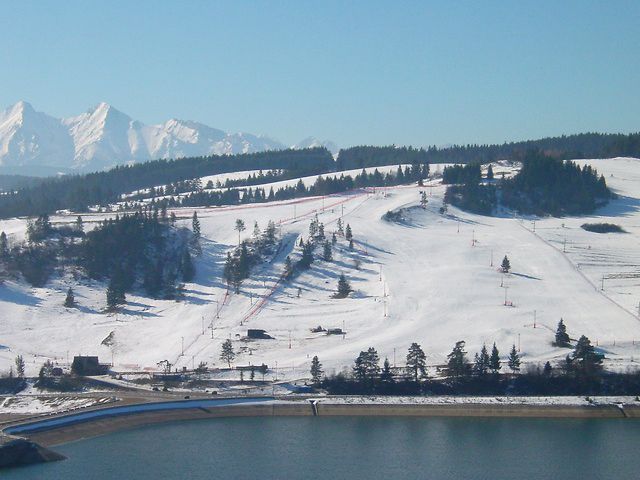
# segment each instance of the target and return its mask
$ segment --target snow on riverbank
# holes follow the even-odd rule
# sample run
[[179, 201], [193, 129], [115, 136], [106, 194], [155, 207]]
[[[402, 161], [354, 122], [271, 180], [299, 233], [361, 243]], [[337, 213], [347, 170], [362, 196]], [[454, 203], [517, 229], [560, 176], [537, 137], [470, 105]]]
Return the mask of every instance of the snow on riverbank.
[[347, 397], [320, 397], [316, 400], [321, 404], [387, 405], [445, 405], [458, 404], [463, 405], [467, 404], [494, 405], [563, 405], [580, 406], [599, 405], [640, 404], [636, 397], [630, 396], [597, 396], [593, 397], [575, 396], [502, 396], [498, 397], [480, 396], [427, 396], [423, 397], [389, 396], [349, 396]]
[[34, 396], [20, 395], [18, 396], [0, 396], [0, 414], [32, 414], [55, 413], [65, 412], [88, 407], [108, 404], [116, 401], [116, 397], [94, 397], [60, 396], [55, 395], [47, 396]]

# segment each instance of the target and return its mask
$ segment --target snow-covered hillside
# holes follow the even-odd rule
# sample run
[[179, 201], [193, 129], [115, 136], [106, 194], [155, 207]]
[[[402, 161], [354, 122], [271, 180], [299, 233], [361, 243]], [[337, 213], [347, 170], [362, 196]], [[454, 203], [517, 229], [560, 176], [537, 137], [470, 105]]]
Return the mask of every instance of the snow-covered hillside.
[[[287, 148], [282, 144], [265, 136], [246, 133], [228, 133], [196, 122], [173, 119], [161, 124], [147, 125], [135, 120], [104, 102], [77, 116], [63, 119], [58, 119], [34, 110], [30, 104], [22, 101], [0, 112], [0, 168], [15, 173], [39, 175], [76, 170], [85, 171], [99, 170], [122, 164], [162, 158], [179, 158], [193, 156], [247, 153]], [[319, 142], [310, 138], [299, 143], [295, 148], [307, 148], [311, 146], [327, 145], [335, 154], [337, 147], [329, 141]]]
[[[470, 356], [484, 344], [496, 344], [505, 358], [512, 343], [520, 347], [524, 363], [559, 362], [568, 351], [551, 345], [557, 323], [562, 316], [572, 339], [586, 334], [606, 354], [608, 367], [622, 370], [635, 365], [640, 353], [640, 320], [637, 315], [640, 298], [640, 160], [634, 159], [584, 160], [599, 170], [620, 197], [591, 216], [534, 219], [509, 216], [487, 217], [465, 213], [450, 206], [446, 214], [440, 213], [444, 188], [435, 178], [427, 182], [428, 208], [419, 208], [419, 187], [405, 186], [272, 203], [196, 209], [201, 222], [203, 255], [197, 259], [197, 278], [185, 287], [185, 301], [163, 301], [127, 294], [128, 305], [118, 314], [103, 314], [105, 284], [76, 280], [70, 275], [51, 282], [46, 288], [31, 288], [10, 279], [0, 286], [0, 370], [7, 370], [17, 354], [23, 354], [31, 374], [48, 358], [63, 363], [75, 354], [97, 354], [120, 370], [156, 369], [157, 362], [166, 359], [182, 368], [206, 361], [211, 366], [226, 366], [219, 358], [221, 343], [230, 338], [239, 354], [237, 365], [264, 364], [278, 368], [278, 378], [307, 376], [311, 358], [317, 354], [329, 373], [349, 367], [359, 352], [371, 346], [393, 363], [402, 364], [411, 341], [421, 343], [431, 367], [442, 364], [456, 341], [465, 339]], [[247, 223], [246, 238], [252, 234], [254, 220], [263, 228], [270, 219], [277, 223], [282, 245], [276, 254], [256, 268], [237, 294], [227, 291], [221, 276], [226, 253], [239, 242], [234, 226], [238, 217]], [[298, 239], [307, 237], [309, 224], [316, 213], [330, 235], [339, 217], [351, 225], [356, 243], [352, 251], [343, 237], [338, 240], [331, 263], [317, 259], [310, 269], [289, 282], [280, 282], [286, 256], [299, 257]], [[584, 222], [607, 222], [621, 225], [628, 234], [593, 234], [580, 228]], [[347, 299], [332, 298], [339, 274], [344, 273], [356, 291]], [[20, 239], [25, 225], [22, 220], [0, 221], [0, 228]], [[243, 341], [248, 328], [264, 329], [276, 339]], [[70, 284], [75, 290], [78, 309], [63, 308], [64, 293]], [[497, 269], [504, 254], [511, 260], [512, 273], [503, 276]], [[346, 329], [346, 336], [310, 332], [315, 327]], [[188, 226], [194, 209], [177, 209], [178, 221]], [[382, 218], [387, 211], [402, 209], [402, 219], [393, 223]], [[86, 229], [108, 214], [83, 215]], [[76, 216], [53, 216], [53, 222], [73, 222]]]

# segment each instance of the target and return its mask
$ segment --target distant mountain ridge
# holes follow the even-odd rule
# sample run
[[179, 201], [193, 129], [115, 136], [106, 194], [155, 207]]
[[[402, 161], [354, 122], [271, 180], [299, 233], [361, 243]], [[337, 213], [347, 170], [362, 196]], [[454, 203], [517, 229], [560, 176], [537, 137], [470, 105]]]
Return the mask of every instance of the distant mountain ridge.
[[[114, 166], [164, 158], [174, 158], [259, 152], [287, 148], [284, 144], [265, 136], [246, 133], [228, 133], [197, 122], [172, 119], [158, 125], [145, 125], [104, 102], [77, 116], [59, 119], [37, 111], [27, 102], [21, 101], [0, 112], [0, 172], [43, 175], [59, 172], [83, 172], [103, 170]], [[333, 152], [337, 152], [337, 147], [330, 141], [321, 142], [310, 136], [292, 148], [304, 148], [317, 145], [330, 145]]]

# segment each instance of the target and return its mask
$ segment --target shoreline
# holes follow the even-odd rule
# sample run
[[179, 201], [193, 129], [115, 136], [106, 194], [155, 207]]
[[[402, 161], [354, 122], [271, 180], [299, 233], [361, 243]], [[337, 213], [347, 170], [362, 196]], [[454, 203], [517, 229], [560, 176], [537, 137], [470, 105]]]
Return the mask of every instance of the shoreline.
[[2, 430], [5, 439], [20, 437], [45, 447], [50, 447], [100, 436], [132, 428], [178, 421], [202, 420], [225, 417], [317, 416], [322, 417], [357, 416], [379, 416], [507, 418], [640, 419], [640, 403], [628, 397], [621, 401], [613, 401], [607, 397], [593, 397], [590, 403], [580, 397], [536, 397], [520, 403], [489, 396], [484, 403], [477, 398], [451, 397], [318, 397], [309, 396], [294, 398], [281, 398], [267, 397], [181, 400], [168, 402], [141, 403], [119, 407], [107, 406], [80, 413], [60, 413], [41, 418], [13, 422]]

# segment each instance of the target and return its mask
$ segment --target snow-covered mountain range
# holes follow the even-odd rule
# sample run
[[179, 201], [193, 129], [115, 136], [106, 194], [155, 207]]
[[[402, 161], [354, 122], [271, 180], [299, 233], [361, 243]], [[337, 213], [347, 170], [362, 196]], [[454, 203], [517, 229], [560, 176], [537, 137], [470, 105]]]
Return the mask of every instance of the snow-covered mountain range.
[[[217, 154], [229, 154], [246, 153], [287, 148], [284, 144], [265, 136], [246, 133], [228, 133], [197, 122], [172, 119], [158, 125], [145, 125], [104, 102], [77, 116], [59, 119], [37, 111], [27, 102], [21, 101], [0, 112], [0, 171], [28, 174], [49, 174], [57, 172], [82, 171], [95, 171], [123, 164], [163, 158], [176, 158]], [[314, 146], [325, 146], [335, 153], [338, 148], [330, 141], [321, 142], [310, 136], [292, 148], [306, 148]]]

